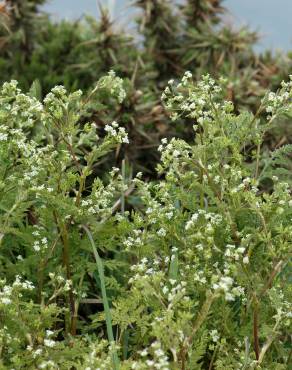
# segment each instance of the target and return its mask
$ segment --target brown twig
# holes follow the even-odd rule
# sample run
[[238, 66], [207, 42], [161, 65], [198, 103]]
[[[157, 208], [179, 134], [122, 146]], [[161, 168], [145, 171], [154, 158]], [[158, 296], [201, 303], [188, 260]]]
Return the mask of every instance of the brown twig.
[[254, 294], [254, 301], [253, 320], [253, 333], [254, 345], [254, 349], [257, 362], [259, 359], [260, 350], [259, 339], [259, 331], [258, 326], [259, 328], [258, 309], [258, 305], [259, 303], [257, 298]]

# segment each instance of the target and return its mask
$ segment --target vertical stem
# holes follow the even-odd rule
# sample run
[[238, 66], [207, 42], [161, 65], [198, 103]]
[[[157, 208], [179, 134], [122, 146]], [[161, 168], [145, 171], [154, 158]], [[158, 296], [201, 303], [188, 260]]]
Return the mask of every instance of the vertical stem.
[[[69, 245], [68, 234], [67, 230], [66, 225], [62, 224], [60, 224], [56, 211], [53, 212], [55, 220], [55, 221], [59, 230], [59, 234], [60, 233], [63, 246], [63, 257], [62, 255], [63, 263], [64, 268], [65, 266], [66, 272], [66, 279], [71, 280], [70, 254], [69, 249]], [[72, 288], [69, 291], [69, 301], [71, 321], [70, 326], [70, 331], [72, 335], [76, 335], [76, 325], [73, 324], [77, 322], [74, 318], [75, 314], [75, 305], [73, 293]]]
[[[124, 216], [125, 208], [125, 194], [124, 190], [122, 190], [121, 197], [121, 212]], [[123, 185], [125, 185], [125, 159], [123, 159], [122, 162], [122, 171]]]
[[186, 351], [184, 347], [183, 347], [180, 352], [181, 362], [181, 370], [186, 370]]
[[41, 262], [38, 268], [38, 294], [37, 292], [38, 298], [38, 303], [41, 304], [42, 298], [42, 293], [44, 277], [44, 266], [45, 264], [43, 260], [41, 260]]
[[213, 368], [214, 363], [216, 356], [217, 353], [219, 348], [219, 344], [218, 342], [212, 355], [212, 356], [209, 366], [208, 370], [212, 370]]
[[[67, 230], [65, 225], [63, 225], [63, 230], [61, 236], [62, 242], [63, 240], [63, 265], [65, 266], [66, 270], [66, 276], [67, 280], [71, 280], [71, 269], [70, 264], [69, 243]], [[75, 304], [72, 289], [70, 289], [69, 292], [69, 299], [71, 315], [71, 334], [74, 335], [76, 334], [76, 326], [74, 326], [74, 317], [76, 313], [75, 312]]]
[[85, 177], [83, 173], [80, 176], [80, 180], [78, 192], [76, 198], [76, 206], [79, 206], [81, 199], [82, 193], [84, 189], [85, 181]]
[[258, 300], [256, 296], [254, 296], [254, 300], [253, 317], [253, 334], [254, 344], [254, 348], [256, 359], [258, 362], [260, 351], [259, 341], [258, 324], [259, 326], [258, 319], [258, 304], [259, 304]]
[[257, 179], [259, 174], [259, 168], [260, 152], [261, 146], [260, 142], [257, 146], [256, 161], [255, 177], [255, 179]]
[[123, 358], [125, 361], [128, 357], [128, 353], [129, 339], [129, 333], [128, 329], [126, 329], [123, 334], [123, 344], [122, 348]]

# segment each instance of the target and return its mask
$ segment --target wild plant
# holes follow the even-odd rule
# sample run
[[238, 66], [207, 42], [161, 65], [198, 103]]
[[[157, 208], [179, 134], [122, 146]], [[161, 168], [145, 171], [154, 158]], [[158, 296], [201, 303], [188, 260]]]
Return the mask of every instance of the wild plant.
[[[140, 173], [129, 183], [126, 178], [126, 165], [121, 170], [115, 168], [103, 178], [97, 178], [96, 169], [107, 152], [128, 142], [126, 130], [115, 122], [108, 122], [102, 132], [92, 123], [79, 124], [80, 118], [88, 108], [89, 100], [81, 98], [81, 92], [69, 93], [61, 86], [55, 87], [42, 102], [21, 92], [15, 81], [4, 84], [0, 93], [0, 166], [1, 170], [0, 225], [1, 264], [0, 301], [1, 365], [3, 369], [163, 369], [231, 369], [287, 369], [290, 360], [291, 290], [289, 271], [291, 254], [292, 218], [291, 176], [285, 160], [292, 148], [288, 145], [268, 153], [262, 146], [268, 131], [277, 118], [291, 115], [292, 82], [283, 83], [279, 92], [265, 94], [257, 114], [244, 110], [237, 114], [231, 101], [225, 100], [227, 86], [224, 78], [216, 82], [207, 74], [196, 84], [188, 71], [179, 83], [170, 79], [161, 100], [173, 121], [183, 118], [192, 125], [193, 139], [187, 142], [179, 138], [162, 139], [159, 149], [161, 160], [157, 168], [160, 181], [146, 182]], [[91, 94], [98, 94], [101, 104], [106, 97], [121, 102], [125, 97], [122, 80], [111, 72], [97, 83]]]
[[[147, 184], [139, 179], [135, 181], [145, 208], [134, 213], [132, 217], [135, 228], [124, 242], [125, 248], [136, 262], [131, 268], [132, 273], [129, 282], [129, 292], [114, 303], [113, 315], [115, 324], [121, 326], [121, 333], [128, 330], [129, 346], [133, 346], [134, 369], [286, 369], [291, 358], [289, 326], [291, 322], [289, 303], [291, 299], [288, 264], [291, 257], [291, 232], [292, 201], [290, 188], [291, 176], [278, 161], [276, 169], [274, 161], [290, 152], [291, 146], [283, 147], [265, 157], [261, 150], [265, 135], [273, 121], [280, 115], [291, 113], [292, 82], [282, 83], [282, 89], [276, 93], [268, 93], [264, 98], [256, 115], [244, 110], [239, 114], [235, 113], [232, 102], [224, 100], [226, 85], [222, 80], [217, 84], [208, 74], [197, 84], [193, 84], [191, 72], [187, 72], [180, 83], [176, 84], [171, 80], [163, 95], [163, 103], [174, 121], [183, 115], [193, 121], [194, 143], [190, 144], [180, 139], [163, 139], [159, 148], [162, 158], [157, 170], [161, 178], [159, 182]], [[259, 120], [260, 112], [266, 112], [266, 121]]]

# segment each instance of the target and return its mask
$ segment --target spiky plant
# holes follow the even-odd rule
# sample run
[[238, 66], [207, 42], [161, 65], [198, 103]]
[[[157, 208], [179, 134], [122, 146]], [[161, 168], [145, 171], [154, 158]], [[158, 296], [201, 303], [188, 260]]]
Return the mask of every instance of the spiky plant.
[[149, 59], [153, 61], [153, 66], [154, 70], [157, 74], [157, 79], [159, 80], [167, 78], [176, 71], [178, 70], [177, 60], [172, 52], [178, 45], [180, 29], [179, 28], [179, 16], [174, 12], [175, 8], [171, 0], [139, 0], [134, 3], [134, 5], [142, 10], [142, 14], [138, 20], [139, 26], [139, 32], [143, 35], [144, 41], [145, 52]]
[[216, 24], [220, 22], [220, 13], [224, 13], [224, 9], [221, 4], [223, 0], [188, 0], [181, 5], [182, 13], [186, 19], [186, 20], [190, 27], [196, 27], [199, 23], [203, 23], [207, 22], [216, 23]]
[[38, 7], [43, 4], [44, 4], [46, 0], [5, 0], [4, 5], [7, 10], [9, 17], [10, 21], [10, 25], [11, 31], [15, 34], [17, 42], [19, 41], [22, 51], [27, 53], [31, 50], [35, 36], [35, 32], [37, 28], [37, 21], [39, 17], [38, 11]]

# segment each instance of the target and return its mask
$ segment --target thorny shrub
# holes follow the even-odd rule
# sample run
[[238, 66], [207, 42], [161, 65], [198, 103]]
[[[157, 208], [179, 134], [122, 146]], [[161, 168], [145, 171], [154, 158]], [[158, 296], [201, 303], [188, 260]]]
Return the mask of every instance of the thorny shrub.
[[[80, 90], [69, 95], [62, 86], [55, 87], [42, 102], [20, 91], [15, 81], [4, 84], [0, 93], [0, 166], [1, 170], [0, 219], [1, 272], [0, 291], [0, 363], [2, 369], [195, 369], [287, 369], [291, 356], [290, 310], [291, 288], [288, 272], [292, 238], [292, 214], [291, 175], [285, 165], [285, 158], [292, 149], [288, 145], [268, 154], [261, 150], [265, 134], [278, 116], [291, 113], [292, 82], [283, 83], [278, 93], [267, 92], [256, 115], [246, 111], [234, 113], [232, 102], [223, 100], [225, 85], [224, 79], [217, 84], [208, 74], [197, 84], [192, 83], [192, 76], [188, 71], [177, 85], [172, 79], [161, 98], [173, 121], [183, 116], [193, 122], [194, 138], [192, 145], [180, 139], [161, 139], [161, 161], [157, 169], [161, 181], [147, 184], [139, 173], [133, 181], [127, 181], [124, 170], [114, 169], [103, 179], [95, 178], [94, 171], [102, 157], [115, 147], [129, 143], [125, 130], [115, 122], [106, 124], [104, 133], [97, 132], [97, 127], [89, 122], [82, 126], [78, 123], [88, 101], [82, 99]], [[125, 96], [122, 81], [111, 72], [97, 83], [95, 90], [121, 101]], [[133, 208], [124, 207], [129, 194], [135, 199]], [[258, 119], [266, 112], [266, 123]]]

